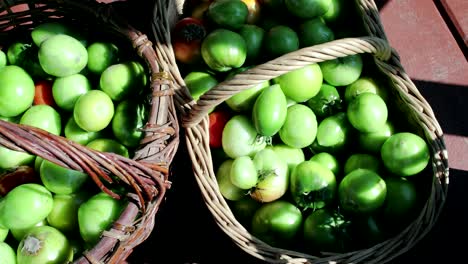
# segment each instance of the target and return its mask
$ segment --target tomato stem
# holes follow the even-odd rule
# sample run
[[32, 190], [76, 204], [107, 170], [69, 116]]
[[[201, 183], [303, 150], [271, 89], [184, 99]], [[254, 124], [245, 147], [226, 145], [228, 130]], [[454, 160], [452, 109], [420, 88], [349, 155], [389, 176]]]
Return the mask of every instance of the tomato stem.
[[28, 235], [29, 236], [26, 236], [23, 243], [23, 247], [21, 249], [22, 253], [29, 256], [37, 255], [41, 249], [42, 247], [43, 242], [39, 239], [36, 237]]

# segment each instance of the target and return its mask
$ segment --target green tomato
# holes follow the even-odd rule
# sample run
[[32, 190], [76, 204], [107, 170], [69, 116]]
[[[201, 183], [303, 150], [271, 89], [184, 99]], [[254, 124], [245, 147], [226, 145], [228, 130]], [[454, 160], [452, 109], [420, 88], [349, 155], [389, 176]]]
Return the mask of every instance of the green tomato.
[[314, 211], [304, 219], [303, 236], [307, 250], [314, 252], [345, 252], [349, 249], [351, 241], [350, 232], [350, 221], [339, 213], [331, 209], [325, 208]]
[[54, 205], [52, 210], [47, 217], [47, 221], [48, 225], [58, 229], [62, 232], [66, 234], [70, 234], [75, 231], [79, 230], [78, 221], [78, 210], [81, 204], [85, 202], [90, 196], [87, 192], [78, 192], [71, 194], [58, 194], [54, 195], [53, 200]]
[[109, 229], [114, 221], [119, 217], [123, 209], [123, 202], [115, 199], [103, 192], [100, 192], [81, 204], [78, 210], [78, 220], [79, 230], [82, 238], [87, 244], [92, 245], [97, 243], [103, 231]]
[[358, 214], [365, 215], [373, 213], [378, 209], [381, 208], [385, 201], [387, 191], [385, 181], [376, 173], [367, 169], [357, 169], [346, 175], [340, 183], [338, 189], [339, 200], [341, 207], [343, 210], [353, 214]]
[[359, 95], [366, 92], [373, 93], [379, 95], [386, 102], [388, 97], [387, 92], [384, 87], [373, 78], [371, 77], [361, 77], [354, 82], [345, 87], [345, 94], [344, 98], [347, 103], [351, 102], [354, 99]]
[[376, 156], [370, 154], [362, 153], [355, 153], [351, 155], [350, 155], [345, 162], [344, 167], [344, 175], [348, 174], [354, 170], [359, 169], [368, 169], [377, 173], [379, 173], [380, 167], [380, 159]]
[[289, 146], [297, 148], [303, 148], [309, 146], [315, 140], [317, 132], [317, 122], [316, 117], [312, 110], [306, 106], [301, 104], [297, 104], [290, 106], [287, 110], [287, 115], [284, 124], [280, 130], [279, 135], [282, 142]]
[[248, 230], [251, 230], [252, 218], [256, 211], [261, 207], [262, 203], [259, 202], [255, 200], [248, 196], [244, 196], [241, 200], [233, 201], [230, 205], [230, 207], [235, 217], [239, 222], [241, 224]]
[[211, 74], [207, 72], [201, 71], [193, 71], [186, 75], [187, 76], [183, 79], [191, 95], [194, 100], [198, 100], [200, 96], [214, 87], [218, 84], [218, 80]]
[[118, 46], [114, 44], [109, 42], [98, 41], [90, 44], [87, 48], [88, 58], [87, 69], [92, 73], [97, 75], [102, 74], [103, 71], [110, 66], [118, 63], [120, 59], [120, 52]]
[[1, 243], [0, 241], [0, 257], [2, 261], [2, 264], [17, 264], [16, 258], [16, 254], [12, 247], [8, 244], [2, 241]]
[[214, 0], [209, 6], [207, 12], [207, 17], [211, 20], [216, 24], [221, 27], [232, 29], [239, 29], [246, 21], [249, 13], [247, 5], [243, 2], [239, 0]]
[[47, 215], [51, 212], [53, 205], [53, 200], [51, 192], [41, 185], [33, 183], [27, 183], [18, 186], [11, 190], [2, 200], [0, 208], [0, 225], [10, 229], [22, 229], [31, 227], [40, 221], [46, 218]]
[[361, 132], [369, 133], [370, 132], [376, 132], [382, 129], [387, 121], [388, 115], [388, 111], [387, 107], [385, 103], [381, 97], [375, 94], [371, 93], [363, 93], [357, 97], [349, 103], [347, 110], [348, 119], [352, 126]]
[[99, 83], [99, 88], [104, 92], [114, 101], [119, 101], [123, 100], [127, 98], [131, 95], [136, 95], [140, 93], [143, 89], [147, 82], [146, 78], [146, 74], [143, 65], [136, 61], [129, 61], [111, 65], [104, 70], [100, 76]]
[[28, 73], [18, 66], [12, 65], [8, 65], [0, 69], [0, 90], [0, 111], [0, 116], [5, 117], [12, 117], [20, 115], [32, 105], [34, 99], [35, 89], [34, 82]]
[[92, 89], [91, 84], [87, 77], [81, 74], [75, 74], [63, 77], [59, 77], [54, 80], [52, 87], [52, 93], [54, 100], [58, 106], [62, 109], [66, 111], [72, 111], [77, 100], [80, 96], [86, 93]]
[[44, 160], [41, 165], [39, 170], [39, 174], [42, 182], [47, 189], [56, 194], [69, 194], [74, 193], [80, 189], [90, 178], [86, 173], [79, 171], [66, 168], [47, 160]]
[[[320, 17], [328, 24], [336, 25], [338, 23], [345, 20], [347, 13], [349, 1], [345, 0], [331, 0], [328, 10]], [[352, 1], [351, 4], [353, 4]]]
[[247, 56], [247, 48], [246, 43], [242, 36], [235, 32], [225, 29], [216, 29], [207, 35], [203, 41], [201, 47], [201, 51], [202, 57], [208, 67], [215, 71], [224, 72], [243, 66]]
[[303, 22], [299, 27], [299, 34], [298, 32], [300, 43], [300, 47], [307, 47], [328, 42], [335, 39], [333, 31], [327, 26], [322, 18], [317, 17]]
[[287, 97], [297, 102], [305, 102], [318, 94], [321, 88], [323, 80], [321, 70], [318, 64], [312, 64], [296, 70], [294, 70], [289, 72], [275, 78], [273, 80], [274, 83], [278, 83], [286, 96]]
[[230, 180], [232, 184], [241, 189], [249, 189], [254, 187], [257, 183], [258, 177], [254, 162], [252, 160], [249, 156], [242, 156], [234, 159], [234, 160], [231, 166], [230, 176]]
[[4, 51], [2, 50], [0, 50], [0, 68], [2, 68], [7, 65], [7, 57]]
[[100, 90], [90, 90], [78, 98], [75, 104], [73, 112], [73, 116], [75, 121], [79, 127], [86, 131], [91, 132], [96, 132], [101, 130], [107, 127], [111, 123], [114, 113], [114, 104], [110, 97], [104, 92]]
[[113, 134], [118, 141], [128, 148], [134, 148], [138, 146], [141, 140], [144, 136], [143, 128], [148, 120], [148, 111], [145, 104], [139, 103], [133, 100], [125, 100], [120, 102], [117, 106], [111, 123]]
[[39, 128], [44, 130], [52, 134], [57, 135], [61, 134], [62, 127], [60, 114], [52, 107], [48, 105], [40, 104], [42, 105], [36, 105], [32, 106], [26, 111], [25, 111], [20, 120], [19, 124], [27, 125]]
[[389, 137], [382, 146], [381, 151], [381, 156], [384, 166], [391, 172], [403, 177], [415, 175], [424, 170], [430, 161], [430, 152], [427, 144], [425, 140], [416, 134], [408, 132], [400, 132]]
[[321, 70], [323, 74], [323, 79], [329, 84], [335, 86], [346, 86], [352, 83], [357, 80], [360, 76], [362, 72], [363, 66], [363, 62], [360, 54], [351, 55], [344, 57], [326, 61], [319, 63]]
[[319, 145], [325, 147], [331, 148], [335, 150], [334, 152], [344, 150], [345, 146], [349, 143], [351, 135], [351, 131], [352, 127], [349, 122], [344, 112], [339, 112], [339, 113], [325, 118], [318, 124], [316, 140]]
[[226, 124], [223, 130], [222, 135], [222, 146], [225, 153], [231, 158], [236, 158], [242, 156], [252, 156], [260, 150], [265, 148], [266, 144], [265, 140], [258, 136], [257, 132], [250, 119], [243, 115], [236, 115], [231, 118]]
[[78, 126], [78, 125], [75, 121], [73, 116], [71, 116], [68, 120], [65, 126], [64, 130], [64, 134], [66, 138], [76, 142], [82, 145], [86, 145], [87, 144], [93, 140], [99, 138], [104, 137], [104, 133], [101, 129], [101, 131], [93, 132], [89, 132], [85, 130]]
[[[251, 110], [257, 98], [263, 90], [265, 88], [270, 86], [270, 81], [265, 81], [252, 87], [239, 92], [231, 97], [225, 101], [228, 106], [235, 112], [247, 112]], [[236, 69], [232, 71], [228, 74], [227, 80], [236, 74], [245, 71], [251, 67], [241, 67], [243, 68]]]
[[1, 227], [0, 228], [0, 242], [3, 242], [5, 240], [9, 233], [9, 229]]
[[46, 73], [58, 77], [63, 77], [78, 73], [86, 67], [88, 59], [88, 54], [84, 45], [77, 39], [68, 35], [58, 34], [49, 37], [41, 43], [38, 54], [39, 62]]
[[299, 49], [299, 38], [296, 32], [291, 28], [287, 26], [283, 25], [274, 26], [267, 31], [265, 35], [263, 44], [264, 48], [271, 58], [275, 58], [288, 53], [295, 51]]
[[31, 163], [35, 158], [35, 156], [31, 154], [25, 152], [17, 151], [12, 150], [2, 146], [0, 146], [0, 168], [5, 169], [9, 169], [17, 167], [23, 165], [27, 165]]
[[279, 143], [281, 144], [276, 144], [272, 146], [268, 146], [265, 148], [269, 148], [273, 150], [280, 159], [285, 161], [287, 163], [288, 167], [288, 175], [291, 173], [295, 166], [304, 161], [305, 159], [305, 155], [302, 149], [300, 148], [295, 148], [287, 145], [283, 143]]
[[17, 250], [17, 258], [18, 264], [56, 263], [66, 263], [73, 259], [73, 251], [69, 242], [65, 235], [55, 228], [48, 226], [42, 226], [33, 228], [27, 233], [21, 241]]
[[410, 221], [414, 220], [422, 208], [418, 208], [419, 200], [421, 196], [418, 191], [414, 182], [402, 177], [387, 177], [385, 180], [387, 188], [387, 195], [386, 200], [383, 206], [382, 217], [389, 229], [394, 230], [404, 227], [410, 223]]
[[128, 158], [129, 156], [129, 152], [127, 147], [126, 147], [122, 144], [114, 139], [110, 138], [98, 138], [89, 142], [86, 146], [92, 149], [103, 152], [114, 153]]
[[231, 181], [231, 172], [233, 161], [232, 159], [228, 159], [220, 164], [216, 173], [216, 178], [220, 192], [223, 197], [228, 200], [235, 201], [239, 200], [246, 196], [246, 191], [234, 185]]
[[300, 18], [307, 19], [316, 17], [325, 14], [329, 9], [331, 4], [331, 0], [284, 0], [287, 8], [291, 13]]
[[342, 110], [342, 101], [338, 92], [336, 88], [330, 85], [324, 83], [322, 84], [318, 93], [307, 101], [307, 105], [313, 110], [317, 117], [322, 118], [327, 117], [333, 115]]
[[38, 52], [38, 48], [28, 43], [19, 42], [15, 42], [9, 46], [7, 52], [7, 56], [8, 62], [12, 65], [16, 65], [20, 67], [26, 71], [31, 77], [36, 78], [46, 79], [46, 78], [50, 77], [43, 69], [40, 64], [37, 54]]
[[382, 128], [375, 132], [363, 133], [365, 132], [360, 132], [358, 138], [360, 148], [364, 151], [370, 152], [371, 153], [376, 154], [380, 153], [383, 144], [389, 137], [395, 133], [394, 126], [388, 119]]
[[85, 46], [87, 45], [86, 38], [79, 32], [73, 28], [69, 25], [59, 22], [45, 22], [38, 25], [33, 28], [31, 32], [31, 37], [34, 43], [39, 48], [43, 41], [54, 35], [63, 34], [71, 36], [77, 39]]
[[314, 210], [322, 208], [332, 203], [336, 195], [337, 184], [334, 173], [328, 168], [317, 162], [308, 160], [310, 161], [305, 161], [299, 164], [293, 169], [290, 179], [290, 190], [295, 203], [301, 208], [311, 208]]
[[16, 239], [16, 241], [20, 242], [28, 232], [32, 229], [36, 227], [48, 225], [47, 219], [45, 218], [34, 225], [30, 227], [26, 228], [12, 229], [10, 231], [14, 239]]
[[339, 162], [335, 156], [329, 153], [325, 152], [321, 152], [316, 154], [315, 154], [308, 160], [313, 161], [314, 161], [329, 169], [334, 173], [335, 177], [339, 177], [337, 176], [340, 175], [341, 170], [341, 166]]
[[295, 206], [287, 201], [280, 200], [262, 205], [255, 213], [252, 219], [252, 235], [253, 235], [271, 246], [287, 247], [291, 245], [297, 237], [301, 227], [302, 221], [302, 212]]
[[262, 48], [263, 41], [266, 33], [264, 29], [256, 25], [250, 24], [244, 24], [239, 28], [239, 33], [244, 39], [246, 43], [247, 49], [247, 53], [246, 62], [256, 62], [259, 57], [260, 57]]
[[283, 196], [287, 191], [289, 182], [288, 167], [287, 163], [278, 156], [273, 150], [265, 148], [256, 153], [253, 159], [258, 176], [258, 181], [255, 189], [250, 192], [250, 196], [257, 201], [264, 203], [275, 201]]
[[287, 109], [287, 103], [286, 98], [279, 85], [275, 84], [271, 86], [264, 89], [256, 100], [253, 107], [252, 114], [252, 119], [257, 132], [261, 135], [265, 136], [270, 137], [274, 135], [280, 130], [284, 123], [286, 119]]

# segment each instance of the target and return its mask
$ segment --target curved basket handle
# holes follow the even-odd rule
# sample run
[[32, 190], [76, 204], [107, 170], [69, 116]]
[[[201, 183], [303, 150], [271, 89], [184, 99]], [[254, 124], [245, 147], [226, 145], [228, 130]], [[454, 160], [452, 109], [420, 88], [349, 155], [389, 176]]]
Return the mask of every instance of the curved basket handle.
[[182, 118], [182, 127], [191, 127], [197, 125], [209, 111], [240, 91], [245, 90], [256, 85], [279, 76], [286, 73], [303, 67], [308, 65], [351, 55], [366, 53], [373, 54], [377, 59], [384, 60], [388, 60], [391, 56], [392, 50], [388, 43], [380, 38], [372, 37], [361, 37], [357, 38], [345, 38], [301, 49], [284, 55], [238, 74], [231, 79], [223, 81], [200, 97], [200, 98], [192, 107], [191, 111], [187, 112]]

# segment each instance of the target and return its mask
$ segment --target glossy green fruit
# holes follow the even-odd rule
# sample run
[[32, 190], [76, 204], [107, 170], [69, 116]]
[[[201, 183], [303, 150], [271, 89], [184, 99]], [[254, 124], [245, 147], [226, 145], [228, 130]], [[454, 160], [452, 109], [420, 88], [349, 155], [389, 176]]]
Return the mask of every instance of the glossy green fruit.
[[292, 171], [290, 179], [290, 190], [295, 203], [302, 208], [310, 208], [314, 210], [322, 208], [332, 203], [336, 197], [337, 183], [334, 173], [328, 168], [317, 162], [308, 160], [310, 161], [305, 161], [297, 165]]
[[318, 94], [321, 88], [323, 80], [322, 76], [322, 72], [318, 64], [312, 64], [302, 68], [289, 72], [273, 79], [273, 82], [279, 84], [285, 95], [296, 102], [305, 102], [313, 97]]
[[400, 132], [389, 137], [382, 146], [381, 151], [381, 156], [383, 163], [387, 169], [399, 176], [410, 176], [415, 175], [424, 170], [429, 163], [431, 157], [428, 145], [424, 139], [415, 134], [407, 132]]
[[17, 258], [18, 264], [27, 264], [50, 263], [66, 263], [73, 259], [73, 251], [67, 237], [55, 228], [48, 226], [41, 226], [33, 228], [25, 234], [24, 238], [21, 240], [17, 250]]
[[377, 173], [367, 169], [357, 169], [346, 175], [340, 183], [338, 189], [339, 200], [342, 209], [350, 213], [357, 214], [371, 214], [381, 207], [385, 201], [387, 190], [385, 182]]
[[311, 109], [304, 105], [300, 104], [296, 104], [289, 107], [287, 111], [287, 116], [283, 126], [282, 127], [279, 132], [279, 135], [282, 142], [289, 146], [297, 148], [303, 148], [309, 146], [315, 140], [317, 133], [317, 120], [315, 115]]
[[216, 29], [207, 35], [203, 41], [201, 47], [201, 52], [204, 62], [213, 70], [220, 72], [225, 72], [235, 68], [242, 67], [247, 57], [247, 47], [244, 38], [236, 32], [225, 29]]
[[5, 117], [11, 117], [18, 116], [29, 108], [32, 104], [34, 99], [35, 89], [34, 81], [26, 71], [19, 67], [14, 65], [8, 65], [0, 69], [0, 90], [0, 107], [0, 116]]
[[60, 34], [51, 36], [42, 42], [39, 48], [38, 56], [40, 64], [46, 73], [58, 77], [63, 77], [78, 73], [86, 67], [88, 60], [88, 54], [86, 49], [80, 41], [73, 37], [67, 35]]
[[287, 109], [287, 103], [286, 98], [281, 88], [278, 84], [276, 84], [271, 86], [264, 89], [256, 100], [252, 112], [252, 117], [253, 123], [258, 133], [261, 135], [270, 137], [274, 135], [280, 130], [284, 123], [286, 119]]
[[13, 189], [2, 199], [0, 209], [0, 225], [10, 229], [22, 229], [31, 227], [40, 221], [46, 218], [52, 209], [53, 205], [53, 200], [51, 192], [41, 185], [33, 183], [28, 183], [17, 186]]
[[375, 94], [371, 93], [362, 93], [349, 103], [347, 110], [348, 119], [352, 126], [361, 132], [367, 133], [372, 132], [376, 132], [382, 129], [387, 121], [388, 115], [388, 110], [386, 104], [381, 97]]
[[297, 235], [300, 230], [302, 221], [302, 214], [300, 210], [292, 204], [282, 200], [272, 202], [262, 205], [255, 213], [252, 219], [252, 234], [266, 243], [272, 246], [287, 247], [295, 240]]

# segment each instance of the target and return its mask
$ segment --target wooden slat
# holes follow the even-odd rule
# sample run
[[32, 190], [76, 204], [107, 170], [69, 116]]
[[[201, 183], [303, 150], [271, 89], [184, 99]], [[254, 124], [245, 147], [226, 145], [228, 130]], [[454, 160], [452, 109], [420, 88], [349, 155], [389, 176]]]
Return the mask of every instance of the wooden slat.
[[395, 0], [391, 1], [387, 1], [382, 6], [380, 12], [382, 21], [384, 25], [386, 33], [392, 46], [396, 48], [401, 57], [402, 62], [407, 72], [412, 79], [459, 85], [468, 85], [468, 64], [456, 41], [436, 7], [433, 1], [425, 0]]
[[468, 0], [441, 0], [442, 4], [457, 30], [463, 41], [466, 46], [468, 46]]

